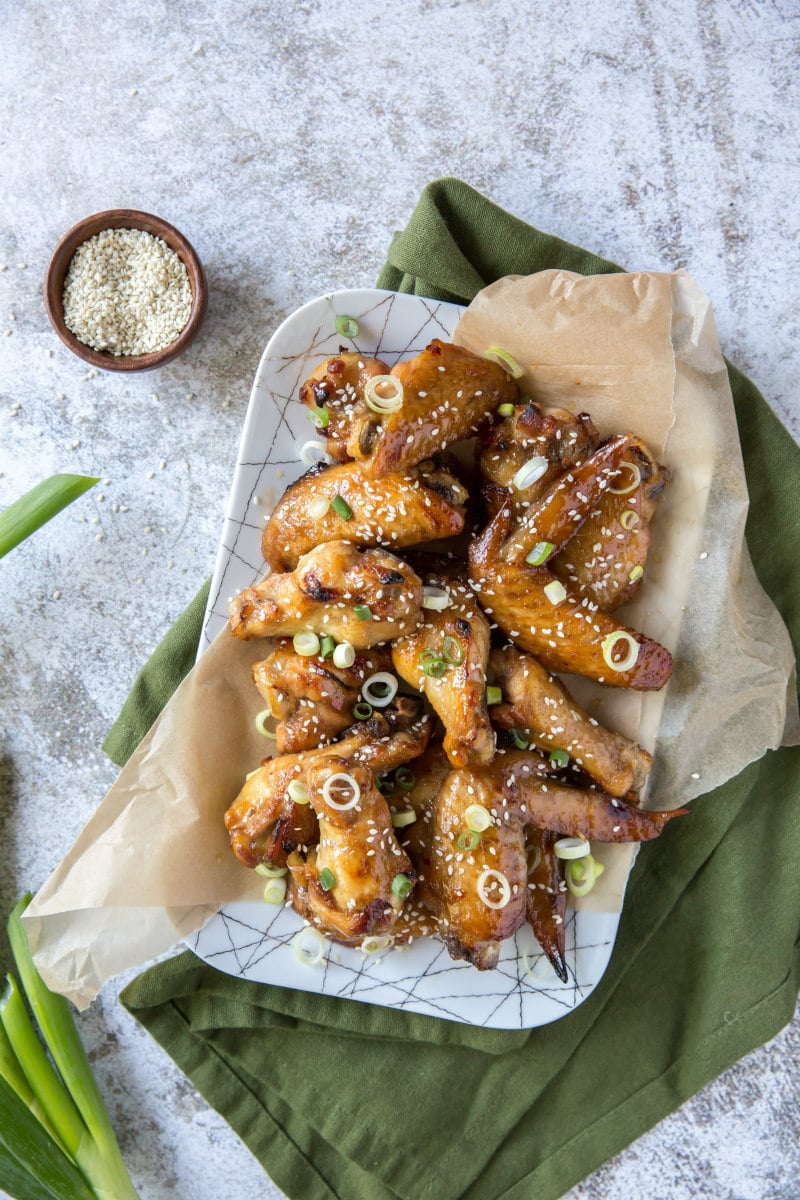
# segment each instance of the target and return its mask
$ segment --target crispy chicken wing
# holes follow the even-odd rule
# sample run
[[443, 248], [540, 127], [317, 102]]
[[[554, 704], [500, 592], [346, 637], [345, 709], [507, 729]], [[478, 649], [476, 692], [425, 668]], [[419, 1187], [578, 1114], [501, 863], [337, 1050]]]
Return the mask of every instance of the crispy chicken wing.
[[445, 726], [444, 748], [453, 766], [459, 767], [490, 762], [494, 754], [495, 739], [486, 704], [486, 669], [489, 655], [490, 633], [488, 623], [481, 612], [470, 588], [451, 575], [424, 569], [419, 566], [421, 580], [448, 592], [451, 604], [442, 611], [426, 610], [423, 626], [412, 634], [395, 641], [392, 648], [392, 661], [397, 672], [407, 683], [425, 695]]
[[[367, 935], [390, 935], [403, 902], [391, 887], [399, 874], [413, 884], [414, 870], [409, 859], [397, 843], [387, 803], [375, 785], [372, 772], [341, 757], [332, 756], [309, 767], [305, 774], [311, 802], [319, 823], [319, 844], [308, 850], [305, 860], [298, 851], [289, 856], [292, 902], [298, 913], [345, 944], [357, 944]], [[360, 796], [354, 808], [342, 808], [355, 795], [350, 784], [343, 785], [341, 795], [336, 791], [336, 775], [344, 775], [358, 786]], [[334, 783], [326, 797], [324, 788], [332, 779]]]
[[[360, 546], [403, 547], [459, 534], [464, 526], [464, 509], [467, 493], [450, 468], [437, 458], [428, 459], [404, 472], [373, 479], [359, 463], [314, 467], [288, 488], [274, 509], [262, 536], [262, 551], [268, 564], [276, 571], [293, 570], [301, 556], [316, 546], [333, 539], [346, 539]], [[344, 500], [352, 515], [342, 517], [332, 506], [321, 516], [312, 516], [311, 504], [322, 499], [333, 501], [337, 496]]]
[[333, 757], [340, 757], [376, 772], [387, 771], [418, 756], [426, 747], [430, 733], [430, 720], [421, 713], [421, 702], [404, 696], [379, 715], [352, 727], [343, 740], [316, 750], [268, 759], [247, 780], [224, 817], [233, 852], [249, 868], [263, 862], [284, 866], [289, 852], [316, 839], [316, 818], [309, 804], [293, 802], [287, 790], [291, 781], [305, 782], [305, 773], [312, 766]]
[[600, 725], [577, 705], [565, 687], [535, 659], [511, 647], [492, 651], [490, 667], [494, 682], [502, 688], [504, 702], [491, 708], [492, 722], [507, 730], [518, 728], [528, 733], [537, 747], [546, 752], [557, 750], [566, 752], [572, 761], [611, 795], [620, 797], [641, 791], [652, 765], [652, 757], [633, 741]]
[[304, 555], [293, 572], [268, 576], [258, 584], [243, 591], [231, 602], [231, 631], [238, 638], [291, 635], [304, 631], [314, 631], [321, 635], [330, 634], [338, 641], [349, 641], [358, 651], [415, 630], [421, 619], [421, 585], [415, 573], [402, 561], [383, 549], [360, 550], [347, 541], [327, 542]]
[[[544, 409], [531, 401], [523, 401], [515, 406], [513, 415], [497, 419], [482, 430], [478, 460], [482, 480], [481, 489], [491, 519], [505, 500], [511, 498], [515, 517], [519, 516], [551, 486], [556, 479], [594, 451], [601, 440], [588, 414], [582, 413], [576, 416], [563, 409]], [[535, 457], [547, 460], [547, 470], [526, 487], [519, 489], [513, 483], [516, 473]]]
[[526, 831], [526, 846], [529, 866], [526, 894], [526, 916], [535, 936], [560, 980], [567, 983], [568, 973], [565, 956], [565, 938], [566, 886], [562, 878], [560, 861], [554, 853], [555, 834], [530, 827]]
[[549, 564], [551, 570], [577, 593], [607, 611], [612, 611], [628, 601], [637, 589], [645, 568], [650, 544], [650, 523], [669, 476], [668, 470], [655, 461], [644, 442], [630, 437], [619, 478], [603, 491], [589, 516], [563, 549]]
[[[545, 588], [556, 582], [547, 567], [530, 565], [516, 552], [510, 560], [505, 552], [512, 522], [510, 505], [507, 501], [497, 515], [470, 547], [470, 580], [484, 610], [519, 647], [537, 657], [549, 671], [575, 672], [614, 687], [629, 687], [638, 690], [655, 690], [664, 686], [672, 671], [672, 657], [662, 645], [624, 625], [565, 588], [563, 597], [548, 595]], [[624, 662], [635, 655], [634, 662], [624, 670], [608, 664], [604, 656], [604, 645], [611, 662]], [[614, 643], [608, 641], [614, 634], [618, 640]]]
[[382, 361], [366, 357], [354, 352], [343, 351], [321, 363], [300, 389], [300, 399], [313, 411], [325, 410], [324, 425], [319, 430], [326, 439], [326, 448], [333, 459], [338, 462], [363, 457], [368, 451], [368, 447], [362, 451], [358, 444], [363, 432], [367, 436], [371, 427], [369, 423], [370, 413], [364, 399], [364, 386], [371, 377], [386, 374], [390, 368]]
[[348, 668], [336, 667], [331, 657], [301, 656], [294, 651], [291, 640], [280, 639], [268, 657], [252, 667], [254, 681], [278, 722], [276, 730], [277, 750], [280, 755], [314, 749], [332, 741], [354, 722], [353, 707], [358, 703], [361, 687], [367, 678], [376, 672], [391, 669], [391, 656], [388, 647], [375, 647], [358, 653], [352, 666]]

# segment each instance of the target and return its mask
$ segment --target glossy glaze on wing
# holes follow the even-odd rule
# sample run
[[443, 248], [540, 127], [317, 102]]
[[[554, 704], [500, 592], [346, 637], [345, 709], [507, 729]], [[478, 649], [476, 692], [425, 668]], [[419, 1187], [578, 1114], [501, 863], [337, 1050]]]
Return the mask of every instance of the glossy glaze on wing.
[[324, 439], [328, 453], [337, 463], [364, 456], [368, 448], [362, 451], [359, 445], [360, 439], [366, 442], [371, 426], [371, 414], [364, 401], [364, 386], [371, 377], [388, 373], [389, 367], [380, 360], [363, 356], [355, 352], [343, 351], [321, 363], [300, 389], [300, 399], [312, 412], [322, 410], [326, 412], [327, 422], [323, 428], [318, 428], [317, 436]]
[[536, 938], [560, 980], [567, 983], [568, 975], [565, 954], [566, 885], [563, 879], [560, 861], [554, 853], [555, 834], [530, 827], [526, 829], [526, 848], [529, 864], [526, 898], [526, 916]]

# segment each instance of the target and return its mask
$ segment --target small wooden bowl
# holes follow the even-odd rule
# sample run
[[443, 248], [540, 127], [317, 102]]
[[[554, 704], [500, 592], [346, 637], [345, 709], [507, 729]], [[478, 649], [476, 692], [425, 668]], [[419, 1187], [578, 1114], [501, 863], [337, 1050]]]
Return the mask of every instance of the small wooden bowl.
[[[159, 217], [140, 211], [125, 209], [112, 209], [93, 214], [74, 225], [60, 240], [49, 263], [45, 279], [45, 302], [49, 319], [62, 342], [76, 355], [93, 366], [108, 371], [142, 371], [159, 367], [179, 356], [196, 337], [205, 316], [208, 294], [207, 283], [201, 262], [189, 241], [173, 226]], [[139, 229], [160, 238], [181, 258], [187, 270], [192, 292], [192, 304], [188, 322], [176, 339], [163, 349], [140, 355], [114, 355], [107, 351], [97, 351], [80, 341], [67, 327], [64, 321], [63, 304], [64, 281], [71, 261], [79, 245], [101, 231], [114, 228]]]

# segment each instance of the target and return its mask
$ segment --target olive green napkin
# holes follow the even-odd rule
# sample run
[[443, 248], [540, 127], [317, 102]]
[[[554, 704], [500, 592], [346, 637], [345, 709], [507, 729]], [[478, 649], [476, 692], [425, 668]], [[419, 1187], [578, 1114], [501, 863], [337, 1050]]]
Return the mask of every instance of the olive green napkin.
[[[800, 804], [800, 749], [770, 753], [718, 790], [692, 804], [690, 817], [670, 825], [660, 841], [643, 846], [631, 879], [615, 950], [605, 977], [587, 1001], [555, 1024], [528, 1032], [489, 1031], [313, 994], [246, 983], [219, 973], [187, 952], [146, 972], [124, 991], [123, 1000], [243, 1138], [278, 1185], [296, 1200], [544, 1200], [555, 1198], [659, 1120], [731, 1063], [776, 1033], [792, 1016], [800, 978]], [[618, 267], [524, 224], [456, 180], [439, 180], [426, 188], [406, 230], [394, 237], [379, 285], [436, 298], [466, 300], [496, 277], [557, 266], [595, 274]], [[800, 502], [800, 452], [750, 381], [730, 369], [752, 500], [747, 534], [756, 570], [797, 640], [800, 636]], [[129, 754], [193, 660], [203, 602], [200, 595], [146, 666], [105, 748], [119, 763]]]

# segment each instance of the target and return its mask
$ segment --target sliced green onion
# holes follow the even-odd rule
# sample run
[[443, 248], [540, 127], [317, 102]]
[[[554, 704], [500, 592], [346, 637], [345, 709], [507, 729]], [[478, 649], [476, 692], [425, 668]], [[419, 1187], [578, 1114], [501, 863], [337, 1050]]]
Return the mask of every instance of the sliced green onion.
[[[332, 775], [327, 779], [322, 789], [322, 795], [329, 807], [337, 811], [348, 811], [356, 806], [361, 796], [360, 786], [354, 777], [346, 773], [340, 772]], [[347, 801], [341, 802], [333, 798], [332, 790], [335, 786], [344, 787], [350, 790], [351, 794]]]
[[329, 412], [323, 407], [317, 407], [308, 412], [308, 417], [317, 428], [324, 429], [328, 426], [329, 420]]
[[398, 812], [392, 813], [391, 817], [391, 821], [394, 828], [404, 828], [416, 822], [417, 818], [416, 812], [412, 810], [406, 810]]
[[324, 659], [333, 656], [336, 648], [336, 643], [334, 637], [327, 635], [321, 639], [320, 648], [320, 657]]
[[449, 668], [447, 662], [442, 658], [438, 657], [427, 661], [421, 664], [423, 672], [426, 676], [437, 679], [443, 677]]
[[245, 775], [245, 782], [247, 782], [257, 774], [261, 768], [257, 768]]
[[366, 955], [376, 954], [391, 948], [393, 944], [393, 938], [385, 935], [372, 935], [365, 938], [360, 945], [361, 952]]
[[270, 708], [266, 708], [258, 713], [254, 720], [255, 726], [260, 735], [271, 740], [276, 740], [276, 733], [265, 728], [264, 722], [269, 719], [272, 719], [272, 712]]
[[543, 590], [551, 604], [555, 606], [563, 602], [567, 595], [566, 589], [560, 580], [554, 579], [545, 586]]
[[292, 802], [297, 804], [306, 805], [310, 803], [310, 795], [309, 790], [305, 783], [298, 779], [293, 779], [289, 784], [287, 788], [287, 793]]
[[366, 621], [371, 619], [373, 615], [370, 606], [363, 604], [357, 604], [354, 608], [354, 612], [357, 618], [361, 621]]
[[390, 779], [386, 776], [375, 778], [375, 786], [382, 796], [388, 796], [392, 794], [394, 790], [394, 786]]
[[498, 415], [505, 417], [513, 416], [515, 411], [515, 406], [510, 403], [502, 403], [497, 410]]
[[431, 648], [426, 648], [419, 654], [419, 663], [423, 665], [428, 662], [438, 661], [442, 658], [439, 652]]
[[644, 569], [641, 564], [638, 564], [633, 567], [629, 574], [629, 580], [634, 583], [643, 577]]
[[402, 790], [406, 792], [412, 792], [416, 784], [416, 777], [413, 771], [407, 765], [402, 765], [396, 769], [394, 777], [395, 783]]
[[526, 557], [526, 562], [532, 565], [541, 565], [546, 562], [554, 548], [554, 544], [546, 541], [543, 541], [536, 544]]
[[409, 894], [413, 886], [413, 880], [404, 874], [400, 873], [393, 878], [391, 886], [392, 893], [397, 897], [402, 900]]
[[320, 931], [310, 926], [299, 931], [292, 940], [292, 949], [297, 960], [304, 966], [314, 966], [322, 961], [327, 943]]
[[287, 875], [288, 871], [288, 867], [275, 867], [269, 864], [263, 863], [258, 863], [254, 869], [256, 873], [263, 877], [270, 879], [280, 879]]
[[371, 718], [373, 714], [373, 709], [372, 705], [364, 701], [360, 701], [353, 707], [353, 716], [360, 721], [365, 721]]
[[628, 531], [634, 528], [639, 522], [640, 518], [638, 513], [631, 509], [628, 509], [623, 512], [620, 517], [620, 523], [623, 528]]
[[[487, 907], [497, 910], [505, 908], [511, 899], [511, 888], [507, 878], [502, 872], [487, 868], [481, 874], [478, 881], [477, 889], [479, 897]], [[490, 894], [490, 889], [499, 888], [500, 894], [499, 899], [494, 899]]]
[[336, 494], [331, 501], [331, 507], [338, 517], [346, 521], [350, 520], [353, 515], [353, 511], [345, 499], [341, 495]]
[[557, 857], [563, 860], [575, 860], [589, 855], [591, 849], [589, 841], [580, 837], [567, 837], [557, 840], [554, 844], [554, 852]]
[[565, 768], [569, 765], [570, 757], [568, 753], [562, 749], [554, 749], [549, 756], [549, 761], [552, 766], [559, 768]]
[[461, 665], [464, 660], [464, 652], [461, 643], [455, 638], [448, 635], [443, 639], [442, 656], [447, 663], [451, 665]]
[[523, 370], [510, 353], [502, 348], [497, 346], [491, 346], [485, 351], [483, 356], [487, 359], [501, 366], [511, 374], [513, 378], [517, 379], [522, 376]]
[[514, 728], [510, 730], [510, 735], [516, 747], [523, 750], [528, 749], [530, 745], [530, 741], [525, 731], [518, 728]]
[[318, 878], [321, 888], [326, 892], [330, 891], [336, 884], [336, 878], [333, 872], [328, 868], [324, 868], [320, 872]]
[[310, 467], [319, 462], [331, 462], [325, 445], [321, 442], [317, 440], [309, 440], [301, 447], [300, 454], [301, 460], [306, 467]]
[[268, 904], [277, 905], [281, 904], [285, 900], [287, 889], [286, 881], [282, 878], [274, 878], [269, 879], [264, 889], [263, 898]]
[[335, 646], [332, 657], [334, 665], [341, 669], [347, 669], [353, 666], [356, 656], [355, 650], [351, 643], [347, 642], [342, 642]]
[[398, 690], [398, 679], [392, 674], [386, 671], [373, 673], [365, 682], [362, 687], [362, 697], [374, 707], [383, 708], [389, 705], [394, 698]]
[[335, 319], [335, 327], [336, 331], [340, 336], [352, 339], [358, 336], [359, 330], [359, 322], [354, 318], [345, 314], [340, 314]]
[[306, 631], [294, 635], [293, 640], [293, 647], [296, 653], [301, 656], [306, 657], [316, 656], [320, 648], [320, 641], [318, 636], [315, 632]]
[[480, 833], [489, 828], [493, 823], [493, 818], [489, 810], [480, 804], [471, 804], [465, 811], [464, 816], [468, 829]]
[[593, 888], [598, 879], [603, 874], [605, 867], [590, 854], [580, 859], [567, 862], [565, 870], [565, 877], [568, 890], [574, 897], [582, 897], [588, 894]]
[[381, 374], [370, 377], [364, 387], [364, 396], [367, 407], [380, 414], [390, 414], [397, 411], [402, 407], [404, 398], [404, 389], [400, 380], [391, 375]]
[[466, 852], [470, 852], [477, 848], [481, 840], [479, 833], [473, 830], [465, 830], [459, 836], [457, 840], [457, 845], [459, 849]]
[[58, 474], [40, 483], [13, 503], [0, 514], [0, 559], [98, 482], [98, 478], [78, 475]]
[[641, 473], [637, 465], [627, 460], [623, 460], [620, 465], [619, 471], [614, 474], [620, 474], [623, 468], [628, 468], [631, 473], [632, 478], [632, 482], [624, 487], [616, 488], [609, 486], [607, 490], [611, 493], [617, 495], [626, 495], [632, 492], [638, 487], [641, 482]]
[[331, 502], [329, 498], [325, 496], [318, 496], [309, 504], [308, 513], [314, 519], [322, 519], [327, 513], [331, 506]]
[[451, 600], [449, 592], [445, 589], [431, 585], [423, 586], [422, 607], [434, 611], [442, 611], [450, 605]]
[[543, 476], [547, 472], [549, 465], [548, 460], [541, 456], [536, 456], [524, 464], [515, 474], [512, 479], [513, 486], [520, 491], [530, 486]]
[[503, 696], [501, 687], [490, 685], [486, 689], [486, 702], [488, 706], [496, 705], [502, 703]]
[[[637, 662], [639, 651], [639, 645], [628, 631], [615, 631], [604, 638], [602, 644], [602, 651], [603, 659], [610, 668], [618, 672], [624, 672], [630, 670]], [[613, 656], [614, 647], [620, 642], [627, 643], [628, 651], [622, 659], [615, 660]]]

